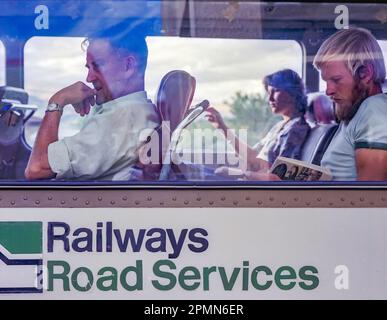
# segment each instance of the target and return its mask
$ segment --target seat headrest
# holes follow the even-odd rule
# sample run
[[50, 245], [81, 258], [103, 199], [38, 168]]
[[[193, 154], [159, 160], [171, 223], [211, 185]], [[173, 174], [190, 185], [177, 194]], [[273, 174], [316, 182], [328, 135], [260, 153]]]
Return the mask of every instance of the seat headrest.
[[179, 70], [175, 70], [166, 74], [161, 81], [157, 91], [156, 102], [156, 106], [162, 121], [169, 121], [171, 131], [172, 133], [183, 118], [191, 104], [195, 90], [196, 84], [195, 78], [185, 71]]
[[316, 93], [312, 93], [308, 94], [308, 106], [309, 112], [313, 114], [314, 119], [317, 124], [328, 124], [336, 122], [335, 117], [335, 113], [333, 103], [329, 97], [323, 93], [318, 92]]

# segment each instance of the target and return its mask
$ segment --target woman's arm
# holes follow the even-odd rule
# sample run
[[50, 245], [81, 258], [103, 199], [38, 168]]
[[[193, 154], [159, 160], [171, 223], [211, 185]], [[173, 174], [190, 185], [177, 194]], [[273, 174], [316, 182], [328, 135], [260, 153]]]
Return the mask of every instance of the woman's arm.
[[257, 151], [251, 147], [246, 143], [242, 141], [234, 134], [234, 130], [230, 130], [225, 123], [220, 113], [214, 108], [211, 107], [205, 110], [209, 113], [206, 116], [207, 120], [212, 123], [215, 128], [221, 130], [225, 137], [231, 144], [234, 148], [237, 154], [242, 158], [247, 160], [247, 166], [249, 170], [257, 171], [258, 170], [266, 169], [270, 166], [266, 161], [257, 158]]

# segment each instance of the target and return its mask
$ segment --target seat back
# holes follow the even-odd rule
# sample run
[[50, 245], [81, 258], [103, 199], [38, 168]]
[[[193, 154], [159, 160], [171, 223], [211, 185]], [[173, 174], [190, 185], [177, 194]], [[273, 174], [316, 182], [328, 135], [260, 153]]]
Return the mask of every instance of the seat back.
[[[158, 179], [160, 174], [172, 134], [186, 114], [191, 104], [194, 94], [196, 86], [196, 79], [186, 72], [181, 70], [175, 70], [166, 74], [161, 81], [156, 96], [156, 107], [160, 116], [161, 124], [159, 128], [147, 140], [158, 139], [159, 143], [159, 153], [158, 158], [159, 160], [157, 164], [145, 165], [143, 168], [143, 178], [146, 180], [153, 180]], [[147, 154], [148, 158], [150, 158], [151, 154]]]
[[324, 125], [317, 125], [311, 129], [302, 147], [300, 160], [317, 165], [320, 165], [322, 158], [338, 127], [338, 124], [328, 124]]
[[308, 113], [313, 120], [314, 120], [315, 124], [319, 125], [335, 123], [336, 121], [334, 108], [332, 100], [328, 96], [323, 93], [318, 92], [308, 94]]
[[[24, 179], [24, 173], [31, 151], [31, 149], [25, 141], [24, 130], [24, 125], [33, 112], [26, 116], [24, 106], [27, 106], [28, 100], [28, 94], [23, 89], [6, 86], [0, 87], [0, 179]], [[14, 108], [15, 104], [19, 104], [19, 108]]]
[[170, 132], [173, 132], [184, 117], [188, 109], [191, 105], [196, 86], [196, 79], [186, 72], [181, 70], [175, 70], [166, 74], [161, 81], [157, 92], [156, 101], [156, 106], [161, 118], [161, 121], [169, 121], [170, 125]]

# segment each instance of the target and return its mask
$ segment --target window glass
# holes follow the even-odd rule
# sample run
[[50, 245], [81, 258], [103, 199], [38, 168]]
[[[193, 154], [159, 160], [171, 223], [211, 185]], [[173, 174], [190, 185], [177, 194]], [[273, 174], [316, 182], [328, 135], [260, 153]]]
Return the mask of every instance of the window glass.
[[[234, 129], [246, 128], [249, 142], [255, 144], [268, 130], [272, 124], [279, 120], [269, 110], [262, 81], [264, 76], [280, 69], [289, 68], [301, 74], [302, 66], [302, 55], [300, 46], [295, 41], [279, 40], [249, 40], [164, 37], [147, 37], [149, 52], [148, 64], [146, 74], [146, 89], [150, 98], [154, 100], [160, 81], [165, 74], [172, 70], [185, 70], [196, 78], [196, 88], [193, 105], [205, 99], [222, 114]], [[86, 81], [85, 54], [81, 47], [83, 38], [56, 37], [34, 37], [28, 41], [25, 47], [25, 88], [30, 95], [30, 103], [38, 105], [40, 110], [35, 114], [36, 119], [42, 117], [48, 100], [56, 91], [77, 81]], [[70, 108], [66, 108], [60, 127], [59, 137], [73, 135], [78, 131], [84, 120], [75, 114]], [[26, 131], [27, 142], [32, 145], [37, 132], [39, 121], [31, 121]], [[191, 128], [211, 128], [211, 126], [202, 116]], [[243, 102], [245, 104], [251, 103], [251, 109], [238, 109], [238, 104]], [[254, 108], [258, 108], [256, 116], [251, 114]], [[190, 146], [183, 142], [181, 146], [186, 148]]]
[[296, 41], [282, 40], [213, 39], [197, 38], [160, 37], [147, 37], [149, 49], [149, 61], [147, 71], [147, 85], [152, 96], [163, 75], [172, 70], [179, 69], [184, 70], [192, 74], [197, 80], [194, 102], [204, 99], [209, 99], [214, 106], [225, 107], [224, 101], [233, 97], [237, 91], [251, 94], [259, 92], [264, 95], [264, 89], [262, 85], [262, 79], [266, 75], [285, 68], [293, 69], [301, 75], [302, 67], [302, 50]]
[[[161, 78], [168, 72], [172, 70], [185, 70], [196, 78], [196, 89], [193, 102], [194, 105], [205, 99], [209, 101], [211, 106], [218, 110], [231, 130], [246, 129], [246, 137], [241, 137], [254, 146], [279, 119], [271, 113], [262, 81], [265, 76], [281, 69], [288, 68], [292, 69], [301, 75], [302, 65], [302, 52], [298, 42], [285, 40], [256, 40], [189, 38], [167, 37], [148, 37], [149, 59], [146, 80], [148, 91], [153, 96]], [[178, 149], [188, 157], [184, 158], [193, 160], [193, 154], [221, 152], [226, 149], [234, 154], [233, 148], [229, 148], [222, 134], [213, 133], [214, 139], [209, 138], [208, 129], [213, 128], [203, 115], [183, 133]], [[200, 133], [207, 136], [202, 144], [194, 143]]]
[[[86, 76], [85, 59], [85, 54], [80, 46], [84, 38], [56, 37], [33, 37], [25, 44], [25, 89], [29, 94], [29, 100], [31, 104], [36, 104], [39, 108], [35, 115], [35, 121], [29, 121], [26, 130], [26, 138], [28, 143], [32, 145], [36, 135], [39, 125], [39, 121], [43, 116], [49, 98], [57, 91], [77, 81], [84, 80]], [[60, 126], [59, 136], [62, 137], [72, 135], [78, 131], [83, 120], [82, 118], [75, 116], [73, 110], [66, 108]]]

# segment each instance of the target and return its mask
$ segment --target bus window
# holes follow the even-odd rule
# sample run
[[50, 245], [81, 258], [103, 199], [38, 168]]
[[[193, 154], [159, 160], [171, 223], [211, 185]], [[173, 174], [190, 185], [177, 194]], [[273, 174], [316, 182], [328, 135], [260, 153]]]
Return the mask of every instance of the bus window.
[[[301, 74], [302, 70], [302, 49], [296, 41], [286, 40], [207, 39], [203, 38], [147, 37], [149, 52], [148, 65], [146, 75], [146, 87], [149, 97], [153, 99], [161, 79], [167, 72], [177, 69], [184, 70], [193, 75], [198, 83], [193, 102], [194, 105], [205, 99], [225, 115], [226, 119], [232, 121], [235, 129], [248, 128], [248, 139], [250, 143], [254, 143], [260, 139], [277, 119], [268, 112], [261, 110], [260, 115], [253, 124], [244, 122], [246, 115], [236, 111], [235, 106], [238, 102], [238, 91], [241, 96], [245, 95], [252, 99], [265, 96], [262, 80], [265, 75], [284, 68], [290, 68]], [[30, 95], [30, 103], [35, 104], [40, 107], [35, 117], [41, 118], [48, 100], [54, 92], [76, 81], [84, 81], [86, 77], [85, 54], [80, 47], [84, 38], [56, 37], [34, 37], [27, 42], [25, 49], [25, 88]], [[79, 130], [83, 119], [74, 114], [71, 108], [66, 108], [60, 127], [60, 137], [72, 135]], [[37, 132], [38, 126], [28, 126], [26, 132], [27, 142], [32, 145]], [[208, 127], [208, 121], [198, 119], [200, 123], [193, 127]], [[261, 99], [264, 104], [255, 106], [256, 108], [267, 109], [267, 103]], [[233, 52], [225, 56], [223, 52]]]
[[[25, 44], [25, 89], [29, 94], [29, 99], [30, 103], [39, 106], [39, 110], [35, 115], [37, 121], [31, 122], [34, 126], [27, 126], [26, 131], [26, 140], [32, 146], [39, 126], [39, 118], [42, 118], [48, 101], [52, 94], [64, 87], [69, 85], [77, 81], [85, 79], [86, 75], [85, 60], [85, 55], [81, 48], [81, 44], [84, 38], [56, 37], [33, 37]], [[69, 108], [64, 110], [64, 114], [59, 133], [60, 137], [72, 135], [78, 131], [82, 122], [82, 118], [75, 116], [73, 111]]]
[[[303, 59], [301, 47], [296, 41], [288, 40], [224, 39], [194, 38], [164, 37], [148, 37], [149, 57], [146, 80], [146, 86], [152, 98], [163, 75], [172, 70], [178, 69], [187, 71], [196, 78], [197, 83], [193, 105], [207, 98], [211, 105], [224, 115], [225, 120], [236, 130], [243, 128], [247, 128], [247, 139], [250, 144], [256, 144], [278, 120], [269, 110], [262, 81], [263, 77], [278, 70], [287, 68], [292, 69], [301, 75]], [[193, 130], [211, 128], [211, 124], [203, 117], [199, 117], [185, 132], [178, 147], [181, 153], [188, 154], [200, 153], [188, 135], [193, 136]], [[216, 142], [208, 141], [202, 151], [210, 153], [222, 149], [212, 143], [226, 144], [223, 138], [220, 134]], [[242, 101], [248, 107], [244, 109], [237, 108]]]

